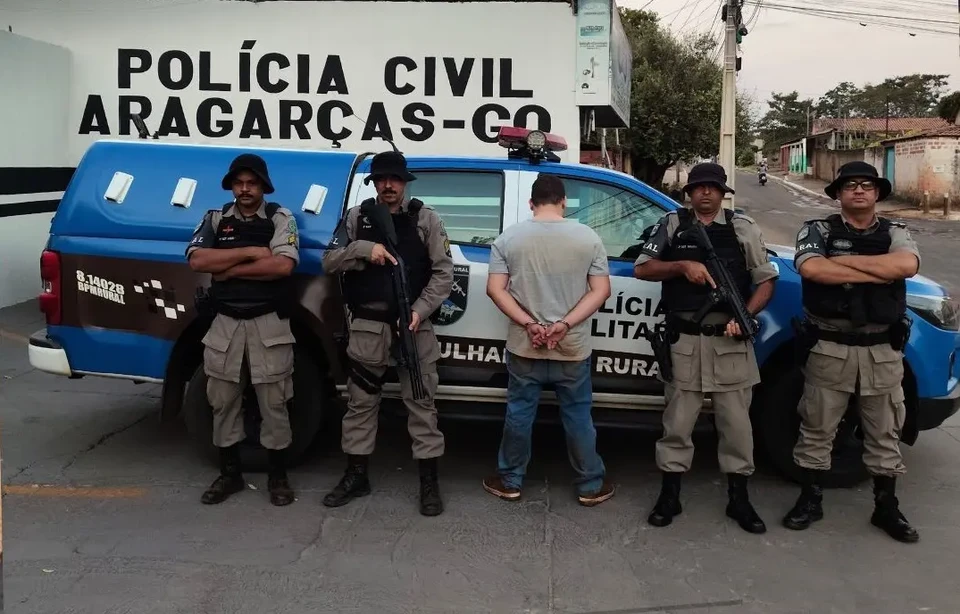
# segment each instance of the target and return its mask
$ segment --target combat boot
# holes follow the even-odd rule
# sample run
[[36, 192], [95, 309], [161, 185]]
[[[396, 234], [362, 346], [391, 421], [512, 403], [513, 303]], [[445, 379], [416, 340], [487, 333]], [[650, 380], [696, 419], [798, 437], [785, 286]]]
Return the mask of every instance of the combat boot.
[[896, 478], [892, 476], [874, 476], [874, 487], [875, 509], [871, 518], [871, 523], [884, 531], [896, 540], [907, 543], [914, 543], [919, 541], [919, 534], [916, 529], [911, 526], [899, 509], [895, 489]]
[[279, 450], [268, 450], [268, 490], [270, 494], [270, 500], [273, 505], [280, 506], [288, 505], [294, 501], [294, 491], [289, 483], [286, 471], [286, 449]]
[[821, 520], [823, 516], [822, 502], [823, 498], [822, 489], [819, 482], [819, 471], [803, 468], [801, 478], [801, 492], [794, 506], [783, 519], [783, 526], [793, 530], [805, 530], [814, 522]]
[[344, 475], [335, 488], [323, 498], [323, 505], [329, 507], [337, 507], [345, 505], [355, 498], [369, 495], [371, 491], [368, 475], [368, 455], [347, 455], [347, 467]]
[[244, 490], [244, 483], [241, 471], [238, 443], [231, 446], [219, 448], [220, 474], [212, 484], [202, 495], [201, 500], [202, 504], [218, 504], [224, 501], [231, 495]]
[[739, 474], [728, 474], [728, 496], [729, 500], [726, 510], [726, 515], [736, 521], [744, 531], [756, 534], [766, 533], [766, 526], [753, 507], [749, 500], [747, 488], [748, 476]]
[[420, 480], [420, 514], [427, 516], [436, 516], [442, 513], [444, 508], [440, 493], [438, 479], [438, 458], [431, 458], [419, 460]]
[[661, 491], [653, 509], [648, 517], [648, 523], [654, 526], [661, 527], [671, 524], [673, 517], [681, 514], [682, 510], [679, 497], [682, 473], [676, 472], [663, 472]]

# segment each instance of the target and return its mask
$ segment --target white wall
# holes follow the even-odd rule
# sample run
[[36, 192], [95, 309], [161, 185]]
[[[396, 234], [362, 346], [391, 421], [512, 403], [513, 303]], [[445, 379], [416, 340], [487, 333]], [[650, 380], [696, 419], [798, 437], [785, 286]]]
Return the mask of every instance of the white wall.
[[[5, 28], [0, 33], [0, 142], [0, 168], [51, 167], [74, 166], [69, 150], [67, 107], [71, 89], [70, 70], [70, 53], [66, 49], [9, 33]], [[33, 298], [40, 292], [39, 257], [47, 238], [52, 213], [39, 213], [27, 215], [6, 215], [15, 209], [2, 209], [22, 203], [60, 198], [61, 193], [33, 193], [5, 194], [0, 189], [0, 308]]]
[[[152, 105], [147, 127], [171, 133], [160, 138], [220, 143], [319, 148], [330, 147], [317, 125], [317, 111], [325, 103], [345, 102], [371, 127], [370, 110], [381, 102], [399, 148], [407, 154], [504, 155], [503, 148], [481, 141], [472, 130], [475, 117], [484, 120], [483, 105], [497, 105], [512, 117], [499, 119], [491, 112], [485, 116], [492, 125], [505, 125], [527, 104], [543, 108], [549, 115], [551, 131], [565, 136], [571, 149], [560, 157], [579, 162], [579, 118], [575, 102], [575, 17], [566, 3], [469, 2], [465, 3], [398, 2], [222, 2], [218, 0], [87, 0], [81, 3], [52, 0], [5, 0], [0, 7], [0, 28], [10, 23], [16, 33], [61, 44], [74, 52], [74, 78], [69, 104], [70, 156], [76, 161], [91, 142], [108, 134], [82, 128], [85, 113], [102, 107], [111, 138], [133, 129], [119, 118], [121, 97], [145, 97]], [[362, 139], [363, 123], [333, 111], [331, 130], [350, 129], [353, 134], [342, 141], [344, 150], [378, 151], [389, 147], [381, 139]], [[299, 117], [301, 105], [311, 113], [306, 138], [281, 133], [281, 100]], [[240, 134], [244, 115], [251, 104], [262, 103], [271, 138]], [[345, 89], [317, 94], [325, 62], [339, 59]], [[407, 57], [418, 65], [415, 70], [399, 69], [399, 85], [414, 87], [409, 93], [389, 90], [384, 68]], [[474, 66], [459, 95], [452, 91], [443, 60], [449, 57], [455, 71], [472, 59]], [[212, 110], [213, 123], [224, 117], [234, 121], [221, 137], [201, 134], [200, 125], [212, 123], [202, 115]], [[283, 91], [267, 92], [257, 78], [258, 68], [272, 81], [287, 80]], [[160, 118], [177, 119], [181, 107], [187, 136], [177, 136]], [[437, 58], [435, 91], [427, 91], [427, 58]], [[424, 120], [434, 126], [434, 133], [423, 140], [416, 122]], [[501, 88], [504, 66], [512, 66], [511, 92]], [[233, 112], [225, 114], [213, 106], [217, 97], [230, 104]], [[188, 57], [193, 76], [182, 74], [182, 59]], [[444, 120], [463, 121], [464, 128], [443, 127]], [[542, 127], [533, 114], [527, 127]], [[244, 41], [255, 41], [250, 50], [243, 51]], [[149, 55], [149, 68], [140, 64]], [[222, 83], [220, 91], [208, 83]], [[300, 69], [309, 62], [309, 73]]]

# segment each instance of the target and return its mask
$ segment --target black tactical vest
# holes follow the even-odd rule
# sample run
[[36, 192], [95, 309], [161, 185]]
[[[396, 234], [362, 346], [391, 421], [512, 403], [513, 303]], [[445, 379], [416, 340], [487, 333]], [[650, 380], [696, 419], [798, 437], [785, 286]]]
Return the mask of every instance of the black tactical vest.
[[[812, 314], [823, 318], [852, 320], [856, 325], [871, 324], [895, 324], [906, 314], [906, 281], [900, 280], [886, 284], [863, 283], [859, 284], [825, 285], [802, 277], [803, 306]], [[862, 234], [849, 230], [838, 213], [821, 220], [829, 223], [829, 233], [826, 239], [827, 256], [854, 255], [874, 256], [888, 253], [891, 244], [890, 221], [880, 217], [878, 229], [871, 234]]]
[[[210, 296], [218, 313], [240, 319], [248, 319], [276, 311], [281, 318], [288, 317], [292, 299], [292, 282], [290, 277], [270, 281], [252, 280], [233, 278], [223, 281], [211, 281]], [[234, 217], [224, 216], [235, 203], [228, 203], [222, 207], [223, 216], [216, 231], [215, 249], [228, 249], [246, 247], [269, 247], [275, 231], [272, 219], [280, 206], [275, 203], [267, 203], [265, 207], [266, 219], [256, 216], [251, 220], [244, 220]]]
[[[432, 265], [428, 249], [420, 237], [417, 228], [419, 213], [424, 203], [412, 198], [406, 211], [391, 215], [396, 230], [398, 243], [397, 250], [406, 267], [407, 291], [411, 301], [416, 300], [427, 285], [432, 275]], [[345, 272], [343, 280], [345, 299], [352, 312], [357, 313], [362, 311], [364, 319], [376, 319], [361, 306], [375, 302], [386, 303], [389, 309], [383, 316], [384, 321], [393, 322], [398, 316], [399, 312], [392, 279], [392, 262], [385, 265], [368, 264], [363, 270]], [[361, 213], [358, 217], [355, 240], [363, 240], [386, 245], [386, 240]]]
[[[725, 224], [712, 223], [704, 228], [719, 258], [726, 267], [737, 286], [745, 303], [750, 299], [752, 282], [743, 252], [738, 240], [733, 224], [734, 212], [724, 208]], [[705, 304], [711, 286], [690, 283], [683, 275], [662, 282], [662, 299], [666, 311], [697, 311]], [[695, 218], [695, 214], [686, 208], [677, 210], [680, 223], [662, 257], [662, 261], [693, 261], [706, 263], [706, 251], [695, 243], [692, 238], [680, 236], [681, 232], [691, 228]], [[719, 312], [732, 313], [728, 305], [724, 302], [716, 305], [710, 312]]]

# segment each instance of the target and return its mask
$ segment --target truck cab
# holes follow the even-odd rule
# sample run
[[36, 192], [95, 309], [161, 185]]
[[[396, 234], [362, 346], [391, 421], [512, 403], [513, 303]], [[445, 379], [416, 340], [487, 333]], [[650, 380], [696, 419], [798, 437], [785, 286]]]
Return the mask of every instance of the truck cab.
[[[209, 284], [209, 275], [191, 272], [183, 254], [204, 213], [232, 199], [220, 186], [220, 178], [235, 155], [253, 150], [267, 161], [276, 190], [271, 199], [294, 212], [300, 231], [300, 262], [295, 271], [299, 299], [290, 321], [297, 340], [291, 419], [294, 433], [293, 459], [301, 457], [322, 428], [336, 428], [346, 384], [344, 365], [347, 329], [338, 278], [323, 274], [321, 256], [346, 210], [375, 195], [373, 185], [364, 185], [373, 153], [229, 147], [142, 141], [98, 141], [85, 153], [52, 221], [49, 241], [39, 260], [43, 289], [39, 302], [48, 326], [31, 337], [28, 357], [35, 368], [66, 377], [104, 376], [164, 384], [160, 412], [164, 419], [183, 419], [199, 451], [212, 457], [211, 412], [206, 400], [200, 340], [210, 323], [197, 316], [193, 297]], [[633, 278], [633, 254], [643, 230], [682, 205], [630, 175], [599, 167], [559, 162], [554, 152], [565, 147], [561, 137], [507, 126], [499, 131], [503, 157], [408, 156], [408, 167], [417, 177], [407, 191], [440, 214], [448, 233], [455, 267], [453, 292], [432, 317], [440, 346], [438, 408], [443, 418], [502, 420], [507, 378], [503, 357], [507, 322], [485, 292], [491, 244], [504, 229], [532, 216], [528, 201], [532, 183], [541, 171], [560, 176], [567, 190], [568, 216], [594, 228], [608, 250], [612, 296], [592, 319], [594, 416], [598, 426], [659, 428], [664, 402], [658, 367], [644, 333], [661, 321], [659, 284]], [[767, 245], [779, 275], [773, 300], [759, 316], [762, 325], [755, 345], [762, 378], [752, 408], [756, 445], [784, 476], [797, 478], [790, 454], [800, 426], [796, 408], [803, 386], [790, 319], [801, 316], [800, 281], [789, 246]], [[912, 445], [921, 431], [937, 427], [960, 406], [956, 352], [960, 344], [960, 310], [941, 285], [919, 275], [907, 281], [913, 331], [905, 355], [908, 417], [902, 439]], [[834, 444], [834, 466], [827, 485], [848, 486], [865, 479], [859, 421], [853, 403]], [[264, 454], [256, 439], [258, 414], [251, 404], [244, 457], [249, 469], [264, 465]], [[400, 397], [396, 374], [388, 371], [384, 397]], [[555, 419], [553, 392], [544, 392], [542, 418]], [[704, 420], [710, 421], [710, 400], [706, 400]]]

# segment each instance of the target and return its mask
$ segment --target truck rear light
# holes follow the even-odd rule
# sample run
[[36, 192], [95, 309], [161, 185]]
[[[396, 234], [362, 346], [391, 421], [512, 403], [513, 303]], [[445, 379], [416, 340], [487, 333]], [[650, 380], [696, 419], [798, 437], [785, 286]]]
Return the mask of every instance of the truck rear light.
[[39, 297], [39, 303], [40, 311], [45, 314], [47, 325], [59, 325], [61, 321], [61, 306], [62, 302], [61, 281], [61, 264], [59, 255], [56, 251], [44, 250], [41, 255], [40, 262], [40, 273], [42, 285], [42, 292]]

